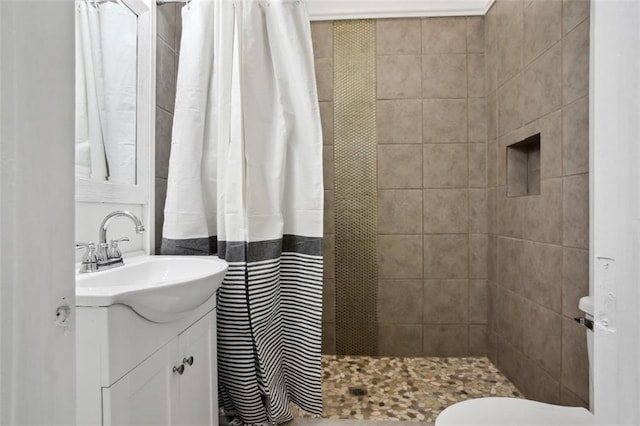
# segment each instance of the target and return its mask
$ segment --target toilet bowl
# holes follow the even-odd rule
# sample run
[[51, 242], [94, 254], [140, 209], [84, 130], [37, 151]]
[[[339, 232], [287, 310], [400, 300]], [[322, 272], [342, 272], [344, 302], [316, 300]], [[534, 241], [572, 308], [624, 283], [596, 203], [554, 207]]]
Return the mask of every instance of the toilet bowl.
[[[537, 425], [594, 425], [594, 418], [591, 412], [581, 407], [568, 407], [549, 404], [536, 401], [514, 398], [490, 397], [463, 401], [452, 405], [441, 412], [436, 419], [434, 426], [474, 425], [490, 425], [497, 426], [508, 425], [512, 426]], [[585, 314], [587, 320], [593, 320], [593, 298], [584, 296], [580, 301], [579, 307]], [[592, 329], [587, 329], [587, 340], [590, 371], [590, 384], [592, 375], [593, 333]], [[590, 394], [593, 395], [592, 388]]]
[[534, 401], [522, 399], [501, 397], [489, 397], [469, 400], [454, 404], [440, 413], [435, 422], [435, 426], [474, 425], [511, 426], [534, 425], [593, 425], [594, 419], [592, 414], [583, 407], [565, 407]]

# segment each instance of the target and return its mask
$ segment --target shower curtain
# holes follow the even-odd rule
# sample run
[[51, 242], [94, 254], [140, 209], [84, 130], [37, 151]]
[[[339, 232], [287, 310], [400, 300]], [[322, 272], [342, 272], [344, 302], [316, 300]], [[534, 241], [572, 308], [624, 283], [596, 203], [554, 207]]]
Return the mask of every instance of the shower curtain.
[[292, 419], [290, 402], [313, 414], [322, 413], [320, 349], [321, 344], [323, 187], [322, 182], [322, 140], [308, 16], [305, 3], [295, 0], [193, 0], [182, 9], [183, 26], [162, 245], [162, 254], [217, 254], [230, 265], [218, 295], [218, 355], [220, 398], [225, 410], [235, 412], [243, 423], [280, 423]]
[[104, 146], [103, 119], [100, 114], [103, 109], [104, 97], [102, 88], [103, 72], [102, 58], [100, 53], [101, 47], [99, 9], [84, 1], [76, 1], [75, 32], [76, 36], [75, 63], [76, 70], [75, 89], [75, 142], [76, 174], [81, 177], [85, 177], [100, 180], [106, 180], [108, 173]]
[[116, 183], [136, 183], [136, 126], [137, 88], [137, 17], [122, 4], [109, 2], [99, 3], [77, 0], [76, 4], [75, 34], [76, 84], [75, 90], [76, 102], [75, 118], [76, 128], [76, 175], [102, 181], [107, 180]]

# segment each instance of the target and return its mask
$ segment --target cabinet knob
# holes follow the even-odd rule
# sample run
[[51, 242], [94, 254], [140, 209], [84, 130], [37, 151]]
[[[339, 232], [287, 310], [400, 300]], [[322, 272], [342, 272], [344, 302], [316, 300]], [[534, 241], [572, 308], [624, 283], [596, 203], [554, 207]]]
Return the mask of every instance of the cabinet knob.
[[184, 372], [184, 368], [185, 370], [184, 364], [181, 364], [181, 365], [173, 367], [173, 371], [174, 373], [176, 372], [180, 375], [182, 375]]
[[189, 366], [193, 365], [194, 359], [194, 358], [195, 357], [191, 356], [187, 358], [185, 358], [183, 359], [183, 363], [185, 363], [189, 365]]

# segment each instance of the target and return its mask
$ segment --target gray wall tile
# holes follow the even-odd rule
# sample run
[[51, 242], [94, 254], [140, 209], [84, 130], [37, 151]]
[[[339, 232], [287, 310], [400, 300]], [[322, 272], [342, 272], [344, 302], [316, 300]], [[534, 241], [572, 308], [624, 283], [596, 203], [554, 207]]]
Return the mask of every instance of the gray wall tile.
[[386, 188], [390, 189], [413, 188], [422, 188], [423, 173], [422, 172], [422, 160], [423, 148], [420, 144], [406, 145], [395, 144], [391, 145], [378, 145], [378, 187], [382, 189]]
[[323, 242], [323, 259], [324, 263], [323, 268], [323, 275], [325, 279], [330, 278], [335, 278], [335, 235], [330, 234], [324, 235]]
[[555, 380], [559, 382], [561, 371], [562, 322], [562, 317], [554, 312], [534, 303], [528, 302], [523, 315], [531, 321], [524, 329], [524, 353]]
[[323, 138], [323, 143], [326, 145], [332, 145], [334, 142], [333, 138], [334, 130], [334, 106], [333, 102], [319, 102], [319, 107], [321, 119]]
[[485, 53], [486, 75], [486, 90], [488, 94], [496, 91], [497, 87], [498, 37], [498, 9], [495, 3], [494, 4], [487, 13], [485, 17]]
[[468, 191], [465, 189], [425, 189], [423, 197], [424, 205], [424, 233], [461, 233], [466, 234], [468, 231]]
[[562, 148], [563, 170], [565, 175], [584, 173], [589, 172], [589, 106], [588, 97], [584, 97], [564, 107], [562, 111]]
[[468, 280], [425, 280], [424, 285], [424, 324], [463, 324], [468, 322]]
[[378, 270], [380, 279], [422, 279], [423, 275], [423, 243], [421, 235], [378, 235]]
[[422, 191], [418, 189], [389, 189], [389, 190], [378, 190], [378, 233], [383, 234], [422, 234], [422, 208], [423, 204]]
[[556, 178], [541, 181], [541, 195], [525, 197], [525, 219], [523, 231], [523, 237], [528, 240], [562, 245], [563, 209], [562, 184], [562, 178]]
[[466, 19], [463, 17], [444, 17], [442, 18], [427, 18], [422, 20], [422, 53], [426, 54], [437, 53], [466, 53], [467, 28]]
[[311, 22], [311, 32], [314, 56], [316, 58], [333, 58], [333, 22], [326, 22]]
[[484, 143], [487, 139], [487, 114], [485, 98], [479, 99], [468, 99], [468, 138], [469, 142], [478, 143]]
[[467, 99], [425, 99], [423, 102], [423, 142], [428, 143], [467, 142]]
[[571, 319], [565, 317], [562, 324], [562, 373], [561, 384], [584, 401], [589, 401], [589, 367], [587, 354], [586, 329], [575, 322]]
[[323, 283], [323, 305], [322, 322], [327, 323], [336, 323], [336, 304], [335, 279], [325, 279]]
[[158, 5], [157, 12], [157, 35], [175, 51], [177, 50], [176, 39], [176, 5], [169, 3], [170, 4]]
[[468, 54], [468, 65], [467, 69], [468, 87], [468, 96], [471, 98], [484, 98], [485, 94], [485, 54]]
[[563, 189], [563, 204], [564, 208], [563, 223], [563, 242], [565, 246], [588, 249], [589, 245], [589, 181], [588, 174], [582, 174], [564, 178]]
[[487, 234], [469, 234], [469, 277], [476, 279], [483, 279], [487, 278], [487, 258], [488, 236]]
[[472, 53], [480, 53], [485, 51], [485, 29], [484, 25], [485, 17], [483, 16], [475, 16], [471, 17], [467, 17], [467, 52]]
[[528, 399], [539, 401], [555, 405], [559, 403], [559, 398], [560, 384], [548, 374], [537, 364], [529, 359], [524, 359], [523, 386], [524, 393]]
[[423, 318], [423, 284], [422, 280], [380, 280], [378, 290], [378, 319], [381, 324], [422, 324]]
[[423, 325], [389, 324], [383, 324], [379, 326], [379, 354], [382, 356], [398, 356], [413, 357], [421, 355]]
[[421, 22], [417, 17], [412, 19], [380, 19], [376, 21], [376, 33], [377, 55], [392, 55], [421, 54]]
[[423, 158], [424, 188], [466, 188], [468, 185], [468, 149], [466, 144], [424, 144]]
[[506, 190], [501, 194], [498, 195], [498, 216], [499, 234], [516, 238], [522, 238], [523, 234], [524, 220], [524, 210], [525, 198], [521, 197], [506, 197]]
[[323, 145], [323, 176], [324, 188], [328, 190], [334, 190], [334, 177], [335, 173], [334, 158], [334, 145]]
[[589, 84], [589, 38], [590, 24], [589, 20], [585, 20], [563, 38], [562, 69], [563, 82], [562, 86], [563, 100], [565, 105], [588, 94]]
[[519, 128], [523, 125], [523, 112], [524, 106], [523, 87], [520, 73], [499, 88], [497, 93], [498, 113], [498, 135], [501, 136]]
[[499, 0], [497, 3], [498, 11], [497, 34], [498, 49], [497, 64], [497, 73], [498, 85], [500, 85], [508, 80], [522, 70], [523, 62], [522, 58], [523, 44], [523, 4], [522, 0]]
[[487, 327], [484, 325], [469, 325], [469, 356], [486, 356], [487, 352]]
[[528, 64], [560, 40], [562, 32], [562, 0], [537, 0], [531, 2], [530, 6], [525, 8], [524, 13], [524, 63]]
[[486, 280], [469, 280], [469, 322], [473, 324], [486, 324], [488, 318], [487, 314], [488, 308], [488, 285]]
[[569, 32], [579, 24], [589, 17], [590, 13], [590, 0], [562, 0], [563, 26], [563, 33], [565, 34]]
[[156, 82], [156, 104], [163, 109], [172, 113], [174, 109], [176, 90], [176, 82], [177, 58], [175, 53], [167, 43], [161, 39], [157, 37], [157, 59]]
[[377, 136], [379, 143], [385, 144], [388, 143], [422, 143], [422, 102], [417, 99], [415, 100], [378, 100], [376, 106], [376, 114]]
[[564, 406], [577, 407], [581, 407], [589, 409], [589, 402], [581, 400], [577, 395], [569, 390], [561, 384], [560, 387], [560, 399], [559, 404]]
[[326, 57], [324, 58], [315, 58], [315, 65], [316, 81], [319, 101], [333, 101], [333, 57]]
[[491, 141], [496, 139], [498, 134], [498, 114], [497, 97], [497, 93], [494, 91], [488, 94], [486, 100], [486, 111], [487, 123], [486, 127], [487, 135], [487, 141]]
[[522, 294], [530, 300], [556, 312], [561, 312], [562, 266], [562, 247], [553, 245], [543, 244], [528, 241], [524, 241], [523, 244], [524, 251], [523, 255], [524, 263], [521, 277], [523, 284], [523, 290]]
[[468, 278], [468, 235], [462, 234], [445, 234], [441, 235], [424, 235], [424, 275], [425, 279], [445, 279]]
[[524, 388], [525, 378], [524, 379], [525, 363], [524, 365], [526, 359], [522, 353], [517, 350], [498, 334], [497, 343], [497, 366], [514, 384], [517, 388], [521, 390]]
[[156, 254], [160, 254], [160, 249], [162, 237], [162, 231], [164, 219], [164, 211], [167, 189], [167, 180], [165, 179], [156, 177], [154, 181], [155, 183], [155, 246]]
[[333, 190], [324, 190], [324, 234], [335, 234], [335, 195]]
[[336, 354], [336, 340], [335, 323], [322, 323], [322, 354]]
[[526, 68], [522, 75], [523, 82], [527, 83], [523, 84], [524, 110], [524, 117], [525, 123], [529, 123], [543, 116], [560, 108], [562, 104], [562, 47], [561, 43], [557, 43], [534, 61]]
[[476, 144], [469, 144], [468, 151], [469, 149], [469, 188], [487, 188], [486, 149], [486, 144], [478, 143]]
[[156, 124], [155, 135], [156, 139], [155, 150], [155, 173], [156, 177], [167, 179], [168, 175], [169, 162], [170, 156], [173, 119], [173, 114], [169, 113], [161, 108], [156, 108]]
[[423, 346], [424, 344], [423, 356], [436, 356], [440, 357], [457, 356], [466, 356], [468, 353], [468, 325], [425, 325], [424, 329]]
[[378, 99], [415, 99], [420, 98], [421, 92], [421, 57], [417, 55], [395, 55], [391, 56], [377, 56], [377, 93]]
[[[467, 55], [463, 54], [440, 54], [438, 55], [426, 55], [422, 56], [422, 98], [463, 98], [467, 97]], [[474, 68], [474, 72], [479, 72]]]
[[589, 250], [568, 248], [564, 248], [563, 255], [562, 314], [570, 318], [574, 318], [584, 315], [578, 308], [580, 298], [589, 294]]
[[484, 189], [469, 189], [469, 233], [484, 234], [489, 233], [488, 220], [489, 207], [488, 202], [488, 192]]

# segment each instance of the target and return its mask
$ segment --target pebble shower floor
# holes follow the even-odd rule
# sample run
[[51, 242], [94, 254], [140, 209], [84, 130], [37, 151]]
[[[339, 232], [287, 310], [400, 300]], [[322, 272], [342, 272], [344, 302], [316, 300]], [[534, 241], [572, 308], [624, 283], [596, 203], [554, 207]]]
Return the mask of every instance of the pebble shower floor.
[[[486, 358], [410, 358], [343, 356], [323, 355], [323, 397], [324, 409], [323, 418], [335, 419], [387, 420], [434, 422], [438, 414], [448, 406], [467, 399], [492, 396], [515, 397], [523, 397], [510, 381]], [[298, 417], [308, 417], [305, 413], [297, 412]]]

